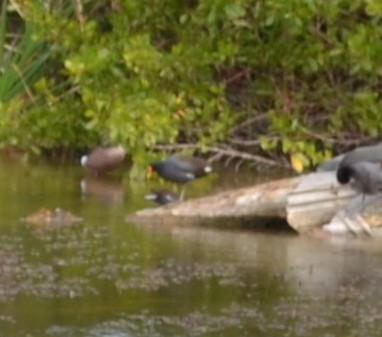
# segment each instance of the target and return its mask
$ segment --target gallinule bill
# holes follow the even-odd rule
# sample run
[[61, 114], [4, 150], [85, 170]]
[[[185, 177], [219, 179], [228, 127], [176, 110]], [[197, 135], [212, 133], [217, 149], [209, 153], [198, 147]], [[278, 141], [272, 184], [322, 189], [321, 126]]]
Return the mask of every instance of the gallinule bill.
[[[148, 175], [151, 175], [154, 170], [159, 176], [168, 181], [181, 184], [185, 184], [190, 181], [203, 177], [212, 172], [212, 167], [208, 165], [206, 161], [200, 158], [179, 155], [175, 155], [170, 157], [163, 161], [156, 161], [151, 163], [148, 167]], [[180, 199], [183, 199], [184, 192], [182, 187], [182, 191]]]
[[95, 174], [99, 174], [106, 173], [115, 169], [120, 166], [123, 162], [125, 157], [125, 150], [121, 145], [115, 146], [104, 145], [95, 148], [88, 154], [81, 157], [81, 165], [87, 170]]
[[155, 202], [160, 205], [163, 205], [179, 201], [179, 196], [174, 192], [169, 190], [163, 189], [159, 190], [154, 190], [149, 194], [145, 196], [145, 199], [148, 200]]

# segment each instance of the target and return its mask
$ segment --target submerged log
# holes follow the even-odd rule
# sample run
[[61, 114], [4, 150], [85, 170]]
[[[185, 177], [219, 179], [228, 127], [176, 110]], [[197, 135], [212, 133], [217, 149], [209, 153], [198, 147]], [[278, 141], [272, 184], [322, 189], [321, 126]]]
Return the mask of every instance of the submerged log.
[[288, 224], [298, 232], [303, 232], [310, 231], [312, 228], [319, 227], [328, 222], [340, 208], [344, 207], [356, 194], [349, 186], [339, 185], [333, 172], [314, 172], [300, 177], [300, 181], [288, 196], [286, 208], [287, 217], [286, 217]]
[[[126, 221], [154, 224], [158, 222], [168, 224], [211, 224], [224, 225], [239, 224], [243, 219], [247, 223], [263, 225], [265, 221], [271, 221], [282, 220], [299, 233], [311, 232], [319, 228], [331, 233], [351, 233], [355, 234], [366, 233], [372, 235], [377, 232], [382, 233], [382, 200], [381, 195], [355, 197], [356, 193], [349, 187], [337, 184], [334, 172], [316, 172], [296, 177], [273, 181], [250, 187], [228, 191], [204, 197], [171, 204], [160, 207], [144, 209], [126, 217]], [[228, 222], [227, 219], [238, 220]]]
[[255, 221], [256, 219], [273, 218], [286, 218], [286, 211], [285, 206], [287, 201], [287, 197], [300, 180], [300, 176], [295, 178], [284, 179], [254, 186], [220, 193], [210, 196], [189, 200], [182, 202], [170, 204], [162, 207], [150, 208], [138, 211], [134, 214], [127, 217], [127, 221], [141, 221], [148, 218], [151, 221], [169, 221], [171, 217], [177, 218], [177, 224], [181, 221], [190, 220], [200, 221], [200, 219], [233, 218], [251, 218]]
[[329, 223], [323, 226], [324, 231], [335, 234], [345, 234], [350, 233], [357, 236], [363, 234], [374, 236], [382, 236], [382, 201], [381, 194], [377, 194], [375, 195], [359, 195], [351, 200], [333, 216]]
[[127, 217], [127, 221], [156, 223], [160, 222], [181, 224], [185, 222], [198, 224], [203, 223], [207, 220], [236, 219], [241, 219], [261, 224], [264, 219], [283, 219], [294, 229], [299, 232], [307, 232], [316, 227], [320, 227], [329, 222], [338, 209], [344, 206], [354, 194], [350, 188], [338, 185], [333, 172], [316, 172], [305, 175], [273, 181], [250, 187], [223, 192], [215, 195], [194, 199], [172, 204], [162, 207], [150, 208], [139, 211]]

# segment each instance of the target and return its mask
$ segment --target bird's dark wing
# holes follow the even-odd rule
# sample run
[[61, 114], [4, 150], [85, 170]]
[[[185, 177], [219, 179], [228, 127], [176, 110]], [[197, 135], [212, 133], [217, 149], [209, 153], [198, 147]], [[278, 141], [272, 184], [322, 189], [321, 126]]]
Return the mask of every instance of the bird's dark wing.
[[376, 163], [368, 162], [360, 162], [351, 165], [352, 176], [355, 181], [357, 186], [363, 193], [367, 193], [372, 194], [381, 191], [382, 179], [382, 171], [380, 165]]
[[212, 171], [212, 169], [206, 162], [206, 161], [200, 158], [184, 156], [178, 155], [170, 157], [167, 161], [172, 167], [179, 172], [183, 173], [187, 178], [189, 180], [202, 177], [206, 175]]
[[375, 145], [359, 147], [345, 154], [345, 155], [339, 166], [341, 167], [342, 166], [356, 163], [361, 162], [367, 162], [382, 163], [382, 143], [379, 143]]
[[321, 172], [322, 171], [336, 171], [339, 166], [345, 155], [346, 154], [342, 154], [324, 162], [319, 165], [318, 166], [316, 170], [317, 171]]
[[185, 172], [194, 172], [200, 169], [204, 170], [205, 164], [204, 160], [198, 158], [176, 155], [178, 156], [173, 156], [169, 158], [169, 161], [178, 169]]

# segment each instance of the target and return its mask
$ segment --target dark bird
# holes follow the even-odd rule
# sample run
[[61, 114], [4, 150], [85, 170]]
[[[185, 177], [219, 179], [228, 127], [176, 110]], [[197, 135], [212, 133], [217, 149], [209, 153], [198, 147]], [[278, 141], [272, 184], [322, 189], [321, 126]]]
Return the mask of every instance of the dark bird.
[[375, 194], [382, 190], [382, 172], [381, 168], [382, 160], [382, 142], [375, 145], [359, 147], [342, 155], [343, 157], [338, 164], [337, 173], [336, 173], [338, 182], [342, 184], [346, 184], [352, 181], [352, 183], [356, 190], [364, 194]]
[[157, 161], [150, 164], [148, 168], [148, 175], [151, 175], [153, 171], [157, 172], [159, 176], [168, 181], [183, 184], [196, 179], [204, 176], [212, 172], [212, 167], [205, 162], [204, 160], [199, 158], [176, 155], [177, 156], [172, 156], [167, 159], [163, 161]]
[[95, 174], [99, 174], [106, 173], [115, 169], [120, 166], [123, 162], [125, 157], [125, 152], [124, 148], [120, 145], [116, 146], [100, 146], [95, 148], [88, 154], [81, 157], [81, 165], [87, 170]]
[[363, 194], [374, 194], [378, 193], [382, 191], [382, 172], [381, 165], [377, 163], [369, 162], [357, 162], [353, 163], [347, 163], [343, 164], [341, 163], [337, 171], [337, 179], [340, 184], [344, 184], [351, 183], [355, 190]]
[[[336, 174], [337, 179], [340, 184], [350, 184], [357, 192], [362, 194], [362, 207], [349, 207], [345, 210], [352, 215], [352, 218], [362, 226], [366, 232], [372, 235], [370, 227], [362, 218], [359, 213], [368, 205], [364, 203], [366, 195], [374, 195], [382, 191], [382, 170], [381, 166], [382, 162], [382, 144], [380, 143], [375, 145], [359, 147], [349, 152], [344, 154], [343, 158], [340, 162], [337, 169]], [[344, 221], [347, 225], [353, 221], [347, 217], [344, 217]]]
[[358, 162], [382, 162], [382, 143], [376, 143], [378, 144], [367, 146], [361, 146], [354, 149], [345, 153], [339, 155], [329, 160], [322, 163], [317, 167], [317, 171], [334, 171], [338, 169], [342, 165], [352, 164]]
[[377, 143], [379, 144], [374, 145], [358, 147], [353, 150], [346, 153], [340, 163], [339, 167], [350, 164], [353, 164], [359, 162], [367, 162], [382, 163], [382, 143]]
[[162, 189], [160, 190], [154, 190], [149, 194], [145, 196], [145, 199], [148, 200], [155, 202], [160, 205], [163, 205], [179, 201], [179, 197], [175, 192], [168, 190]]
[[156, 161], [151, 163], [148, 167], [147, 172], [149, 177], [155, 171], [159, 176], [168, 181], [180, 184], [183, 184], [182, 190], [180, 196], [180, 200], [182, 200], [184, 195], [184, 184], [207, 175], [212, 172], [212, 167], [206, 163], [203, 159], [194, 157], [184, 156], [178, 155], [174, 155], [163, 161]]
[[341, 154], [329, 160], [323, 162], [317, 167], [316, 171], [320, 172], [325, 171], [335, 171], [338, 169], [339, 165], [343, 159], [345, 155], [346, 154]]

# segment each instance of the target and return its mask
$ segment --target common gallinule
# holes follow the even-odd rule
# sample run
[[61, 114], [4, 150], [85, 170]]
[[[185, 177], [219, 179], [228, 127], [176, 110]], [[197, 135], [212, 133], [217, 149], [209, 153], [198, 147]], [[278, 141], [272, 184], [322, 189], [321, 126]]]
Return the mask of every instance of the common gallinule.
[[212, 167], [206, 163], [203, 159], [194, 157], [175, 155], [177, 156], [172, 156], [167, 159], [163, 161], [157, 161], [150, 164], [148, 168], [148, 174], [150, 174], [154, 171], [158, 173], [159, 176], [168, 181], [177, 183], [184, 184], [195, 179], [202, 177], [212, 172]]
[[318, 165], [316, 171], [320, 171], [318, 172], [325, 171], [335, 171], [337, 170], [339, 165], [343, 159], [345, 155], [346, 154], [341, 154], [329, 160], [325, 161]]
[[[365, 196], [376, 194], [382, 191], [382, 171], [381, 167], [382, 159], [382, 144], [380, 143], [375, 145], [359, 147], [345, 154], [338, 166], [336, 174], [337, 179], [340, 184], [345, 184], [350, 183], [353, 188], [358, 192], [363, 194], [362, 199], [364, 203]], [[370, 234], [372, 234], [369, 225], [364, 221], [356, 221]], [[354, 213], [362, 211], [366, 207], [365, 203], [362, 208], [358, 210], [349, 210], [349, 213]], [[352, 217], [360, 219], [362, 218], [357, 214]]]
[[179, 201], [179, 196], [174, 192], [169, 190], [163, 189], [159, 190], [154, 190], [149, 194], [145, 196], [145, 199], [148, 200], [153, 201], [160, 205], [163, 205]]
[[374, 145], [358, 147], [353, 150], [346, 153], [343, 158], [339, 165], [339, 167], [350, 164], [353, 164], [359, 162], [369, 162], [382, 163], [382, 143], [377, 143], [379, 144]]
[[[150, 176], [154, 170], [159, 176], [168, 181], [181, 184], [185, 184], [190, 181], [203, 177], [212, 172], [212, 168], [204, 159], [188, 156], [179, 155], [175, 155], [170, 157], [163, 161], [156, 161], [151, 163], [148, 167], [148, 175]], [[184, 185], [181, 192], [180, 200], [182, 200], [184, 195]]]
[[382, 143], [378, 143], [374, 145], [365, 146], [361, 146], [354, 149], [345, 153], [339, 155], [329, 160], [322, 163], [317, 167], [317, 171], [334, 171], [338, 169], [340, 165], [345, 165], [349, 163], [364, 162], [382, 162]]
[[382, 142], [375, 145], [359, 147], [344, 154], [342, 159], [339, 163], [337, 170], [337, 179], [339, 183], [344, 184], [349, 183], [351, 180], [356, 190], [365, 194], [374, 194], [381, 191], [382, 173], [381, 169], [382, 157]]
[[346, 184], [352, 181], [352, 185], [354, 189], [363, 194], [375, 194], [382, 191], [382, 172], [380, 164], [371, 162], [354, 162], [356, 163], [341, 164], [337, 171], [337, 179], [340, 184]]
[[[368, 234], [373, 235], [369, 224], [361, 217], [359, 213], [364, 210], [367, 205], [365, 202], [365, 195], [374, 195], [382, 191], [382, 171], [379, 163], [371, 162], [356, 162], [354, 163], [349, 163], [341, 164], [337, 171], [337, 179], [340, 184], [345, 184], [350, 183], [351, 185], [357, 192], [362, 194], [362, 199], [357, 204], [353, 203], [348, 205], [345, 209], [345, 215], [343, 218], [344, 222], [352, 232], [352, 221], [356, 221]], [[350, 214], [349, 218], [346, 214]]]
[[99, 174], [106, 173], [115, 169], [120, 166], [123, 162], [125, 157], [125, 150], [121, 145], [115, 146], [104, 145], [95, 148], [88, 154], [81, 157], [81, 165], [86, 169], [91, 172], [95, 174]]

